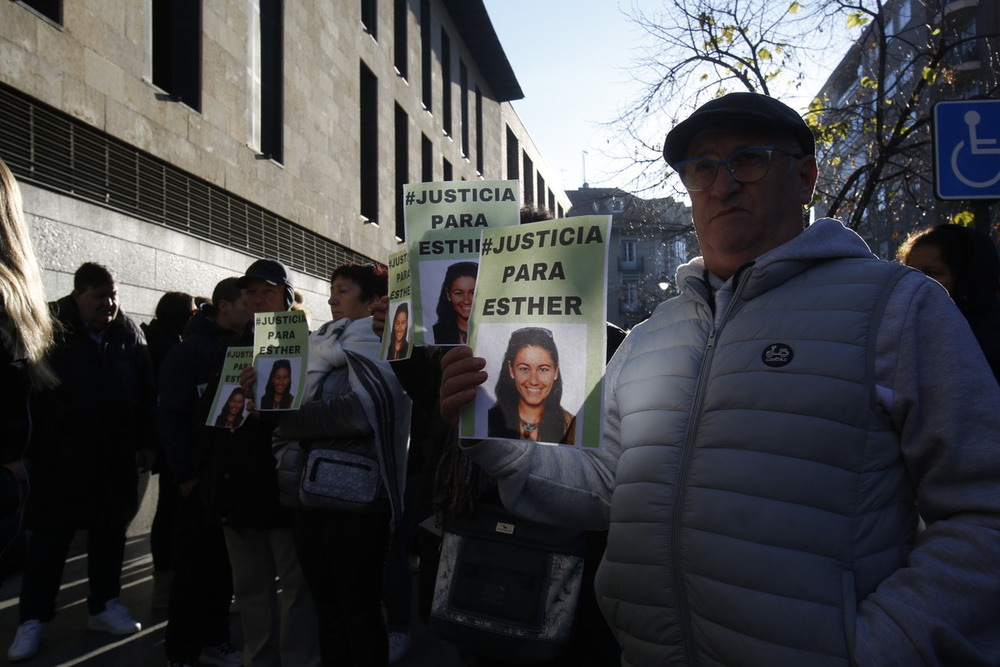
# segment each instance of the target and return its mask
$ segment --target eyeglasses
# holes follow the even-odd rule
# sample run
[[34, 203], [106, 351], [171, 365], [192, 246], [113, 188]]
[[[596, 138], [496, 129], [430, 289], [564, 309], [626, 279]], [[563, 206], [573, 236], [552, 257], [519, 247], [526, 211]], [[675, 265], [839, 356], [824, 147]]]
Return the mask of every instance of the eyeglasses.
[[715, 160], [707, 158], [693, 158], [679, 162], [674, 167], [686, 189], [693, 192], [705, 190], [713, 184], [716, 178], [719, 165], [724, 165], [735, 180], [740, 183], [752, 183], [763, 179], [769, 171], [773, 153], [777, 152], [800, 160], [804, 155], [793, 154], [773, 146], [759, 146], [746, 148], [736, 152], [724, 160]]

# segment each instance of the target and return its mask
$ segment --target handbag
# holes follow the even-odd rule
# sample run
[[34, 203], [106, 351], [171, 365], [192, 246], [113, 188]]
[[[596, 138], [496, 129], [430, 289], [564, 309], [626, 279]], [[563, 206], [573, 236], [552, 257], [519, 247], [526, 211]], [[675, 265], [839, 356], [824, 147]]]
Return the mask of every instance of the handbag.
[[358, 511], [374, 510], [379, 499], [381, 482], [379, 462], [374, 452], [374, 437], [362, 437], [343, 440], [323, 441], [319, 443], [301, 443], [305, 451], [299, 486], [299, 500], [304, 508]]
[[440, 558], [428, 625], [435, 634], [462, 647], [503, 659], [527, 663], [547, 662], [563, 654], [568, 642], [582, 583], [585, 537], [583, 532], [538, 523], [520, 518], [495, 505], [479, 505], [471, 514], [445, 519]]

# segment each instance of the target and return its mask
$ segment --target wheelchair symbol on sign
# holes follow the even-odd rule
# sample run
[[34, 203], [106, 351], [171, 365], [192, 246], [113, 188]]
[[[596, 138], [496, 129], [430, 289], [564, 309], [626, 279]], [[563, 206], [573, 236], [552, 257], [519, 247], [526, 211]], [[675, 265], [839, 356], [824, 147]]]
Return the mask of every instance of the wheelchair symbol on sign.
[[[1000, 147], [997, 147], [997, 139], [982, 139], [978, 137], [977, 126], [982, 118], [977, 111], [971, 110], [966, 112], [963, 119], [969, 129], [969, 151], [971, 155], [1000, 155]], [[959, 155], [965, 145], [964, 139], [956, 145], [951, 156], [951, 168], [956, 177], [964, 184], [971, 187], [982, 188], [990, 187], [1000, 181], [1000, 170], [991, 178], [985, 181], [977, 181], [967, 178], [961, 171], [959, 165]]]

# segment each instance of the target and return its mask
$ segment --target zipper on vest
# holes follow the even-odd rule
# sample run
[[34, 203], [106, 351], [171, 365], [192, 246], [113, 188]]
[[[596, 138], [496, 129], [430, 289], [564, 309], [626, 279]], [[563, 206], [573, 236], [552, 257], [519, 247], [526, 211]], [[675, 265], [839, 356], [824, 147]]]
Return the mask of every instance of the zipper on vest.
[[686, 657], [686, 664], [692, 667], [698, 665], [698, 659], [688, 606], [683, 571], [680, 565], [680, 529], [688, 470], [696, 436], [704, 399], [705, 388], [713, 360], [717, 338], [723, 327], [727, 323], [747, 281], [743, 274], [737, 276], [738, 281], [722, 318], [717, 320], [713, 315], [690, 412], [688, 425], [679, 459], [672, 513], [671, 550], [671, 567], [677, 600], [678, 612]]

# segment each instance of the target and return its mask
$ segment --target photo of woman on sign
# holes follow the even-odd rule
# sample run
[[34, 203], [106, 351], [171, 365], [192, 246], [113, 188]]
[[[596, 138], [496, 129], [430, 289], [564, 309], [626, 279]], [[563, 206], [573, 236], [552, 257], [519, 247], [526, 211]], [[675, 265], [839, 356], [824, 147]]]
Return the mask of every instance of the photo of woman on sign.
[[393, 316], [391, 329], [388, 331], [391, 338], [388, 346], [387, 355], [387, 360], [407, 359], [410, 355], [409, 322], [409, 306], [408, 302], [402, 302], [398, 306]]
[[550, 330], [540, 327], [524, 327], [511, 334], [496, 385], [496, 403], [488, 412], [488, 437], [495, 437], [574, 445], [575, 433], [575, 417], [562, 407], [563, 381], [560, 373], [558, 351]]
[[278, 359], [272, 365], [261, 403], [260, 410], [282, 410], [291, 408], [293, 399], [290, 389], [292, 382], [292, 374], [290, 361], [286, 359]]
[[446, 271], [436, 310], [438, 321], [433, 325], [434, 345], [464, 344], [468, 343], [468, 327], [478, 270], [476, 262], [464, 261], [451, 264]]
[[233, 429], [239, 428], [243, 421], [246, 402], [246, 394], [244, 389], [237, 385], [231, 392], [226, 402], [223, 406], [215, 422], [215, 427], [223, 427]]

